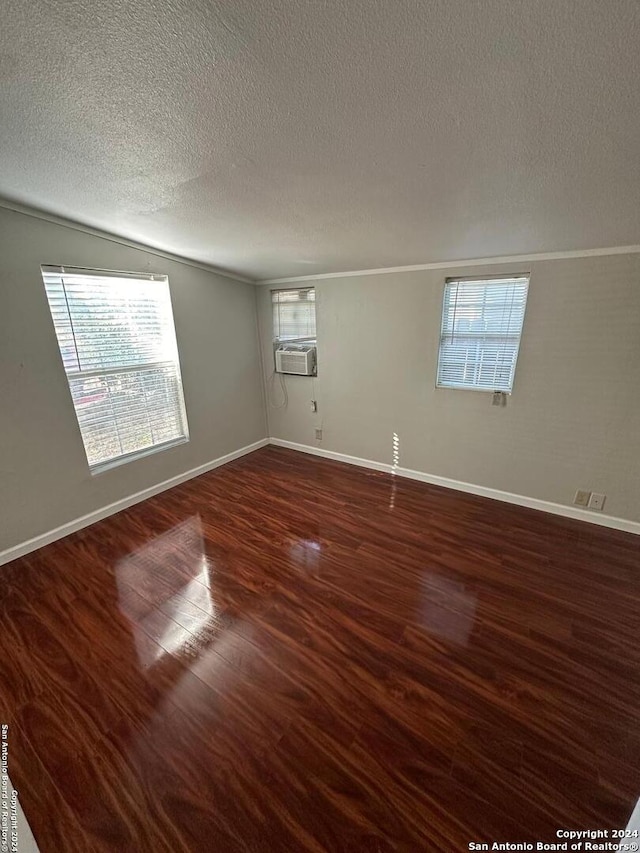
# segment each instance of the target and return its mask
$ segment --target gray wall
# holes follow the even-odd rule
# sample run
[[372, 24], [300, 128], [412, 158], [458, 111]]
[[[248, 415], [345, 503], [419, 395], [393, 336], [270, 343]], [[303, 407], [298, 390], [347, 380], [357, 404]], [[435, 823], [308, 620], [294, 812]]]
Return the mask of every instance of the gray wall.
[[[268, 382], [273, 365], [271, 338], [270, 286], [262, 286], [258, 298], [264, 369], [269, 393], [268, 413], [270, 436], [391, 464], [393, 432], [400, 437], [400, 467], [562, 504], [572, 504], [577, 487], [607, 494], [605, 514], [640, 521], [640, 258], [639, 254], [527, 263], [316, 280], [319, 372], [318, 378], [287, 377], [288, 407], [274, 408], [282, 399], [279, 385]], [[505, 408], [492, 407], [489, 393], [434, 388], [444, 280], [447, 276], [531, 272], [528, 306], [513, 393]], [[314, 441], [314, 427], [323, 428], [323, 441]], [[318, 415], [311, 413], [310, 399], [318, 399]]]
[[[106, 239], [16, 212], [0, 208], [0, 551], [265, 437], [266, 433], [256, 330], [254, 286]], [[129, 463], [92, 477], [89, 472], [40, 274], [41, 263], [132, 271], [151, 271], [169, 276], [190, 435], [189, 443]]]

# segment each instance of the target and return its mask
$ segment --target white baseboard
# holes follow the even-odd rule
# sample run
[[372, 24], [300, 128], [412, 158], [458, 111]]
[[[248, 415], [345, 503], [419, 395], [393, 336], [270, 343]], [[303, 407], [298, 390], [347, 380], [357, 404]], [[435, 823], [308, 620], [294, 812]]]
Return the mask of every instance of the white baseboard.
[[579, 508], [521, 495], [400, 467], [395, 468], [390, 464], [382, 463], [316, 447], [288, 441], [271, 437], [270, 444], [366, 468], [395, 474], [403, 477], [500, 501], [594, 524], [635, 534], [640, 536], [640, 522], [615, 517], [592, 512]]
[[[269, 444], [374, 470], [389, 473], [394, 472], [393, 465], [275, 438], [270, 438], [258, 441], [115, 502], [8, 549], [0, 553], [0, 566], [19, 558], [42, 547], [184, 482], [214, 469]], [[396, 475], [521, 506], [538, 510], [606, 527], [640, 535], [640, 523], [629, 520], [606, 515], [591, 513], [583, 509], [529, 497], [399, 467], [394, 470]]]
[[223, 465], [231, 461], [254, 451], [268, 444], [270, 440], [265, 438], [197, 467], [126, 497], [22, 543], [0, 552], [0, 566], [25, 555], [42, 547], [149, 498], [164, 491]]
[[293, 442], [271, 437], [268, 442], [272, 445], [290, 449], [358, 466], [388, 473], [392, 473], [392, 465], [336, 452], [313, 446]]

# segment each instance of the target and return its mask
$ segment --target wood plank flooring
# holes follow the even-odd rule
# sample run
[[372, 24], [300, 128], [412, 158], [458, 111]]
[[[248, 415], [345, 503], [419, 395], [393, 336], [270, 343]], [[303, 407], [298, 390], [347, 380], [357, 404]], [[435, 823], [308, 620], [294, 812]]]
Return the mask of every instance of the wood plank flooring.
[[9, 728], [9, 771], [42, 853], [74, 851], [288, 851], [463, 851], [471, 841], [555, 841], [557, 829], [624, 828], [640, 791], [640, 538], [269, 446], [145, 502], [2, 568], [0, 601], [1, 719]]

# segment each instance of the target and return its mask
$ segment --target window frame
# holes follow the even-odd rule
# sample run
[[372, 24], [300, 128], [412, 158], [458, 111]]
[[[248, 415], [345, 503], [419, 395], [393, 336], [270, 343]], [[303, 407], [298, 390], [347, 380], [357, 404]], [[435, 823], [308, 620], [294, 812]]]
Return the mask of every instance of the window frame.
[[[305, 344], [312, 345], [317, 347], [317, 289], [314, 285], [307, 287], [294, 287], [270, 288], [271, 314], [271, 324], [272, 340], [274, 347], [274, 352], [280, 344]], [[314, 293], [313, 305], [315, 332], [315, 336], [310, 336], [295, 338], [283, 338], [275, 335], [275, 326], [273, 314], [274, 301], [273, 297], [274, 293], [293, 292], [300, 292], [302, 291]]]
[[[531, 282], [531, 272], [516, 272], [509, 273], [447, 276], [444, 280], [442, 287], [441, 309], [439, 319], [437, 338], [435, 385], [435, 390], [474, 392], [489, 394], [501, 393], [508, 396], [512, 395], [516, 380], [517, 366], [524, 332], [529, 293]], [[443, 335], [442, 329], [446, 305], [447, 289], [448, 285], [458, 282], [493, 282], [501, 280], [515, 280], [518, 279], [527, 279], [522, 323], [518, 340], [518, 344], [513, 364], [512, 381], [509, 389], [483, 387], [479, 386], [463, 386], [439, 383], [441, 354]]]
[[[136, 272], [53, 264], [40, 264], [40, 270], [45, 298], [68, 391], [89, 471], [92, 476], [99, 475], [114, 468], [145, 457], [190, 442], [190, 436], [177, 336], [169, 276], [163, 273]], [[46, 275], [59, 275], [62, 279], [65, 274], [71, 275], [102, 278], [129, 279], [148, 282], [153, 281], [166, 285], [172, 332], [172, 345], [174, 349], [174, 357], [170, 360], [140, 362], [124, 366], [104, 367], [87, 370], [68, 371], [54, 318], [47, 288]], [[178, 394], [177, 398], [182, 434], [173, 438], [131, 451], [94, 463], [90, 461], [73, 393], [71, 381], [75, 379], [89, 379], [101, 376], [108, 376], [155, 370], [170, 365], [175, 367]]]

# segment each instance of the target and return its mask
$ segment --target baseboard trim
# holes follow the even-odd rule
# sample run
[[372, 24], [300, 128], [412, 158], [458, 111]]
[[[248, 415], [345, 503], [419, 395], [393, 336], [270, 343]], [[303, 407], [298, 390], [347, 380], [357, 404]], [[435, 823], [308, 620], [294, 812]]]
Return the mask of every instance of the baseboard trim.
[[272, 445], [289, 449], [358, 466], [387, 473], [392, 473], [392, 465], [328, 450], [314, 446], [306, 445], [271, 437], [268, 442]]
[[22, 543], [0, 552], [0, 566], [34, 551], [66, 536], [158, 494], [252, 452], [268, 444], [270, 439], [265, 438], [192, 469], [133, 494], [33, 538]]
[[133, 494], [24, 542], [0, 552], [0, 566], [10, 562], [171, 488], [217, 468], [269, 444], [329, 459], [364, 468], [396, 475], [411, 479], [569, 518], [634, 534], [640, 536], [640, 523], [612, 516], [596, 514], [578, 508], [555, 503], [400, 467], [394, 468], [389, 464], [272, 437], [258, 441]]
[[407, 478], [508, 503], [634, 534], [640, 536], [640, 523], [612, 516], [592, 513], [582, 509], [456, 480], [406, 468], [394, 467], [390, 464], [382, 463], [316, 447], [271, 437], [268, 442], [273, 445], [378, 471], [390, 473]]

